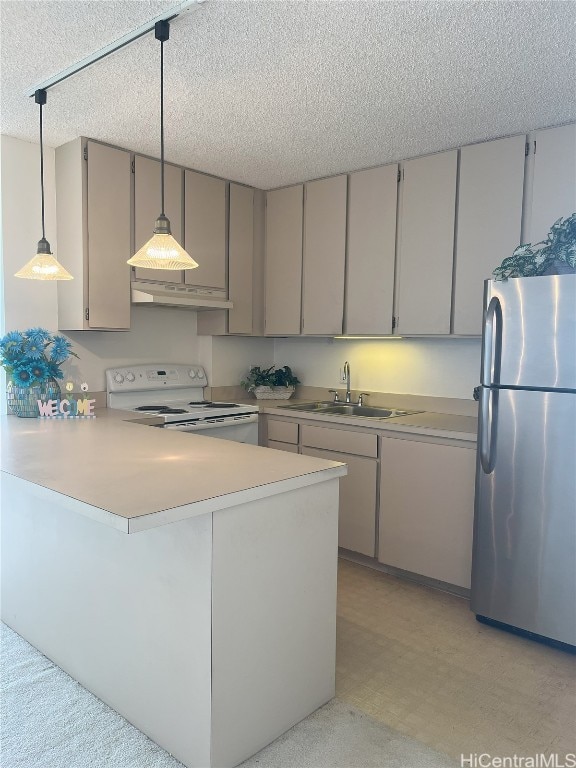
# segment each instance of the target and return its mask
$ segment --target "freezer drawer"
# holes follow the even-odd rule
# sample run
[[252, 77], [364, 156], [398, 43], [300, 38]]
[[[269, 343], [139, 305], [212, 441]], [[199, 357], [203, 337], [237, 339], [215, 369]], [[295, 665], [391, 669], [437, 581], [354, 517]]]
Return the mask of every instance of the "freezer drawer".
[[487, 386], [493, 383], [505, 387], [534, 387], [540, 389], [570, 389], [576, 391], [576, 275], [557, 275], [543, 277], [515, 278], [504, 281], [485, 281], [485, 323], [483, 349], [482, 383]]
[[477, 472], [471, 606], [476, 614], [576, 646], [576, 394], [512, 390], [492, 390], [489, 394], [492, 399], [491, 410], [486, 418], [490, 421], [479, 446]]

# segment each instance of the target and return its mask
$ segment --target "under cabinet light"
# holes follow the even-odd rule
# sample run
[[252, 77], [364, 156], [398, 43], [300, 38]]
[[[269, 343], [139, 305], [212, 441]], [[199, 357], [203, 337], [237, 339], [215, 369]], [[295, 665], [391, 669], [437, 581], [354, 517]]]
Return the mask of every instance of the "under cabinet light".
[[337, 340], [384, 340], [401, 339], [404, 337], [397, 335], [341, 335], [332, 337]]

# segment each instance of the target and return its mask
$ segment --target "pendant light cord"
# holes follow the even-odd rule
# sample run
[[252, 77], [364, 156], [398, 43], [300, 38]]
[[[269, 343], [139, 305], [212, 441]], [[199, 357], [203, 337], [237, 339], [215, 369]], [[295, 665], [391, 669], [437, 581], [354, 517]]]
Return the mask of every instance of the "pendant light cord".
[[40, 102], [40, 129], [39, 133], [40, 137], [40, 171], [41, 193], [41, 210], [42, 232], [42, 238], [45, 239], [45, 208], [44, 185], [44, 168], [43, 145], [43, 104]]
[[164, 40], [161, 40], [161, 51], [160, 55], [161, 63], [160, 92], [160, 112], [161, 146], [161, 215], [165, 216], [165, 200], [164, 177]]

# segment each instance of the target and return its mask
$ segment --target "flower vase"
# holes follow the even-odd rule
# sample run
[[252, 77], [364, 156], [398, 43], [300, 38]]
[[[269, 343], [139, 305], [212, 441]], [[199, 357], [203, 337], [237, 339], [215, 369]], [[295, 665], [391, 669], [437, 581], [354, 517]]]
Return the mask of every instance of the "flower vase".
[[37, 418], [39, 415], [38, 400], [59, 399], [61, 394], [60, 388], [57, 382], [53, 379], [49, 379], [43, 382], [29, 386], [23, 386], [10, 379], [7, 384], [7, 404], [10, 412], [19, 417]]

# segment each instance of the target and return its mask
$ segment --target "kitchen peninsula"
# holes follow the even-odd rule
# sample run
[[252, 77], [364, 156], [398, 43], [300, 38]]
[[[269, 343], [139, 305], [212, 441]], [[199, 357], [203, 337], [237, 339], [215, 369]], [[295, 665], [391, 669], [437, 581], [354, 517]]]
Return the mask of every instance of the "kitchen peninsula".
[[2, 619], [88, 689], [189, 767], [234, 766], [253, 754], [334, 696], [338, 490], [338, 480], [347, 470], [343, 464], [200, 436], [150, 428], [154, 420], [104, 408], [95, 420], [37, 420], [2, 417]]

